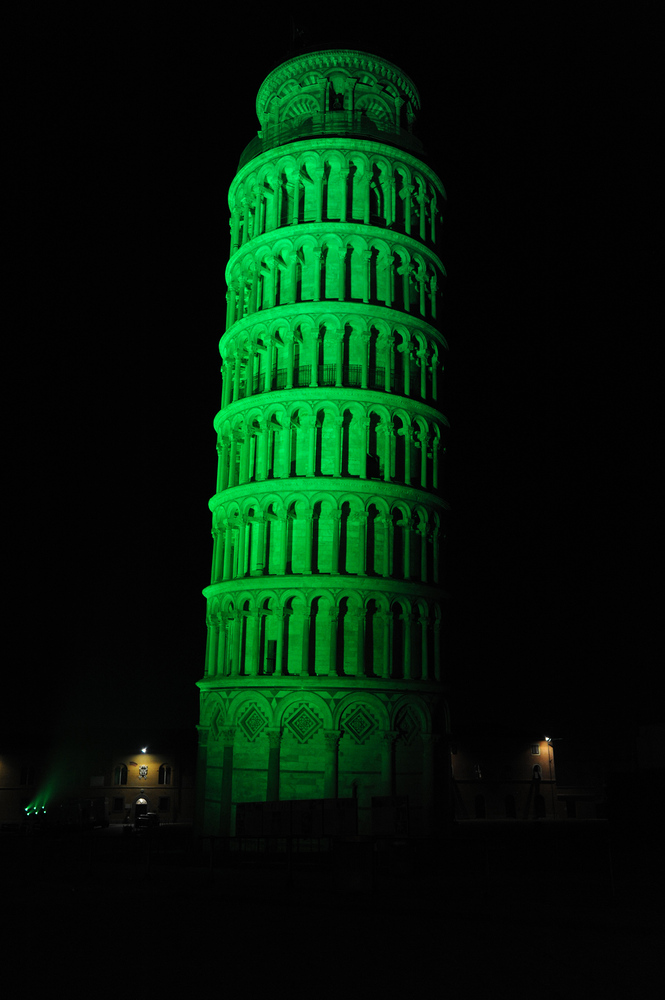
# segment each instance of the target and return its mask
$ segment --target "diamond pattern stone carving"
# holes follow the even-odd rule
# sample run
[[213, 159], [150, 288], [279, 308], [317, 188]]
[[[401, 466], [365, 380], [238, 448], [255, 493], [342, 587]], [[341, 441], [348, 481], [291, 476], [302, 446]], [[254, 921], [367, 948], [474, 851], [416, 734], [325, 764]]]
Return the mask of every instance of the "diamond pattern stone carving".
[[286, 724], [287, 727], [300, 743], [304, 743], [308, 741], [322, 725], [321, 721], [313, 714], [307, 706], [302, 706]]
[[418, 721], [414, 716], [411, 710], [407, 706], [400, 714], [397, 721], [397, 729], [403, 742], [409, 746], [414, 738], [420, 730], [420, 726]]
[[259, 735], [261, 731], [267, 724], [265, 719], [262, 715], [256, 708], [251, 706], [240, 721], [240, 725], [248, 740], [253, 741]]
[[359, 707], [344, 721], [344, 729], [350, 733], [356, 743], [363, 744], [371, 734], [377, 727], [376, 722], [363, 707]]

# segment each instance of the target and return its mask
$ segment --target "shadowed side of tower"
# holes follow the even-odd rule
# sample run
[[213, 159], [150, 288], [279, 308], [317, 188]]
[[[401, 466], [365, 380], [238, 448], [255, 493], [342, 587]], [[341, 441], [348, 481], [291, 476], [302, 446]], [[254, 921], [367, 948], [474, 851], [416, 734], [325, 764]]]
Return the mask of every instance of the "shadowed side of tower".
[[439, 300], [444, 270], [436, 250], [444, 192], [412, 130], [420, 99], [411, 80], [391, 63], [364, 52], [338, 49], [300, 54], [270, 72], [256, 99], [261, 131], [244, 151], [229, 193], [231, 232], [226, 329], [220, 344], [223, 377], [222, 406], [215, 420], [219, 457], [217, 489], [211, 501], [214, 547], [211, 584], [206, 588], [208, 639], [199, 731], [199, 829], [206, 834], [233, 833], [237, 803], [306, 799], [357, 799], [360, 832], [371, 833], [372, 799], [408, 798], [410, 831], [420, 834], [433, 831], [446, 784], [441, 738], [446, 728], [440, 565], [446, 503], [441, 499], [443, 443], [447, 422], [440, 412], [443, 351]]

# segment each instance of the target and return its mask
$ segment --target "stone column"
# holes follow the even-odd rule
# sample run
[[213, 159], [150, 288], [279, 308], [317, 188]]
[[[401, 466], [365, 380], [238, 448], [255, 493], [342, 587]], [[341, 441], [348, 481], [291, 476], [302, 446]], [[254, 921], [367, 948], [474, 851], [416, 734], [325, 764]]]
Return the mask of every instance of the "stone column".
[[315, 462], [316, 450], [316, 417], [309, 415], [305, 415], [301, 421], [301, 425], [307, 436], [307, 460], [306, 477], [313, 478], [316, 474]]
[[329, 608], [330, 627], [329, 640], [329, 659], [328, 676], [334, 676], [337, 672], [337, 635], [339, 615], [339, 607]]
[[361, 389], [367, 389], [369, 381], [369, 356], [370, 334], [366, 332], [360, 333], [360, 340], [362, 345], [361, 366]]
[[337, 249], [338, 259], [338, 299], [341, 301], [345, 301], [346, 295], [346, 259], [348, 251], [348, 247], [343, 247]]
[[243, 222], [242, 231], [242, 245], [245, 245], [248, 241], [249, 237], [248, 228], [249, 230], [248, 209], [248, 202], [246, 196], [241, 196], [241, 217]]
[[360, 479], [367, 480], [367, 464], [368, 438], [370, 423], [369, 417], [355, 417], [359, 421], [360, 435], [362, 442], [362, 447], [360, 457], [360, 471], [359, 473]]
[[434, 681], [441, 681], [440, 645], [440, 622], [436, 619], [433, 623], [434, 643]]
[[358, 529], [358, 541], [357, 574], [360, 576], [366, 576], [366, 533], [367, 511], [358, 511], [351, 514], [351, 519], [356, 522]]
[[339, 570], [339, 553], [340, 531], [340, 510], [332, 510], [329, 516], [332, 521], [331, 559], [331, 574], [338, 574]]
[[343, 427], [343, 418], [330, 415], [325, 417], [326, 421], [330, 420], [334, 430], [334, 442], [333, 465], [333, 477], [337, 478], [341, 477], [342, 443], [341, 438]]
[[434, 819], [433, 813], [434, 799], [434, 749], [437, 738], [431, 733], [421, 733], [421, 737], [423, 749], [422, 778], [423, 827], [425, 836], [433, 835]]
[[322, 248], [314, 248], [314, 255], [315, 260], [314, 267], [314, 293], [313, 297], [316, 302], [321, 301], [321, 287], [322, 265]]
[[432, 396], [433, 403], [436, 403], [438, 399], [438, 375], [437, 370], [439, 366], [439, 362], [437, 357], [433, 355], [431, 365], [431, 374]]
[[232, 211], [230, 222], [231, 228], [231, 257], [239, 248], [239, 212], [237, 206]]
[[231, 580], [232, 568], [232, 553], [233, 549], [232, 542], [232, 526], [231, 522], [228, 518], [224, 523], [224, 541], [223, 564], [223, 581]]
[[272, 336], [269, 336], [266, 348], [266, 366], [264, 386], [264, 392], [270, 392], [272, 385], [272, 372], [274, 361], [274, 340]]
[[392, 448], [393, 426], [391, 420], [385, 420], [378, 426], [377, 431], [383, 432], [384, 438], [384, 473], [383, 478], [385, 482], [392, 482]]
[[411, 535], [413, 524], [411, 517], [406, 517], [404, 520], [403, 541], [404, 539], [403, 564], [403, 575], [405, 580], [411, 580]]
[[404, 192], [404, 204], [405, 230], [407, 235], [411, 235], [412, 215], [412, 193], [414, 189], [414, 184], [405, 184], [403, 188]]
[[217, 672], [217, 654], [219, 634], [219, 620], [214, 616], [210, 616], [208, 620], [207, 639], [207, 644], [205, 661], [206, 665], [206, 676], [215, 676]]
[[427, 481], [428, 483], [427, 470], [428, 440], [428, 436], [426, 431], [422, 430], [419, 433], [418, 437], [420, 444], [421, 459], [420, 478], [420, 484], [422, 489], [427, 489]]
[[310, 616], [308, 606], [294, 610], [294, 614], [301, 619], [301, 637], [300, 676], [309, 676], [309, 640]]
[[312, 575], [312, 556], [313, 534], [313, 515], [311, 511], [307, 511], [302, 519], [304, 523], [304, 534], [305, 538], [304, 545], [304, 561], [303, 574]]
[[329, 799], [333, 799], [337, 798], [338, 792], [338, 747], [340, 738], [342, 734], [336, 730], [324, 730], [323, 734], [325, 746], [324, 781], [324, 798]]
[[365, 273], [363, 302], [368, 303], [370, 299], [371, 285], [371, 262], [373, 250], [362, 251], [362, 255], [365, 263], [364, 271]]
[[248, 626], [247, 644], [248, 650], [248, 655], [245, 673], [249, 676], [256, 677], [259, 672], [259, 633], [260, 623], [259, 610], [254, 608], [247, 620]]
[[270, 429], [268, 419], [262, 418], [259, 423], [260, 431], [260, 445], [257, 463], [257, 480], [262, 481], [267, 480], [269, 472], [269, 433]]
[[321, 166], [318, 166], [313, 169], [313, 180], [315, 187], [315, 220], [318, 224], [322, 221], [323, 207], [323, 181], [324, 171]]
[[241, 671], [241, 666], [240, 661], [242, 646], [242, 638], [243, 614], [241, 610], [236, 610], [233, 614], [233, 628], [232, 651], [231, 668], [230, 672], [231, 676], [236, 677], [240, 675]]
[[385, 679], [390, 677], [390, 631], [391, 621], [389, 613], [383, 612], [378, 612], [376, 616], [382, 631], [383, 641], [383, 655], [380, 662], [380, 676]]
[[403, 370], [404, 382], [403, 389], [404, 395], [409, 396], [411, 395], [411, 352], [410, 348], [407, 344], [402, 350], [403, 360]]
[[287, 350], [287, 367], [286, 384], [285, 388], [289, 390], [293, 388], [294, 372], [294, 337], [292, 332], [290, 332], [285, 335], [285, 339]]
[[233, 401], [239, 400], [240, 396], [241, 357], [237, 348], [234, 353], [233, 361], [234, 363], [233, 390]]
[[213, 539], [213, 558], [211, 576], [211, 583], [218, 583], [222, 577], [223, 563], [223, 536], [221, 530], [217, 527], [212, 531]]
[[380, 733], [381, 747], [381, 794], [386, 797], [394, 795], [394, 745], [399, 733], [393, 731], [384, 731]]
[[355, 609], [354, 616], [356, 623], [356, 676], [361, 677], [366, 675], [366, 671], [364, 659], [365, 645], [365, 608]]
[[265, 549], [266, 545], [265, 517], [263, 513], [257, 513], [254, 518], [255, 528], [255, 544], [252, 548], [252, 564], [249, 568], [250, 576], [261, 576], [265, 573], [266, 559], [266, 553]]
[[394, 386], [394, 380], [393, 375], [395, 367], [394, 350], [395, 339], [394, 336], [390, 336], [385, 339], [385, 389], [389, 392], [393, 392]]
[[417, 620], [421, 631], [421, 680], [430, 680], [429, 672], [428, 653], [428, 627], [429, 623], [427, 617], [419, 616]]
[[245, 575], [246, 530], [247, 528], [247, 521], [244, 516], [239, 515], [236, 522], [238, 529], [238, 542], [236, 548], [236, 564], [234, 578], [239, 578]]
[[431, 318], [436, 321], [437, 315], [436, 301], [437, 281], [436, 273], [433, 273], [430, 279], [429, 285], [430, 289], [430, 296]]
[[226, 617], [220, 617], [220, 621], [218, 635], [218, 641], [216, 658], [215, 673], [221, 676], [225, 676], [228, 673], [227, 664], [228, 626]]
[[231, 817], [234, 752], [235, 727], [223, 727], [220, 732], [220, 737], [223, 749], [222, 760], [222, 777], [220, 799], [220, 826], [219, 833], [223, 836], [231, 836]]
[[425, 350], [420, 350], [415, 353], [418, 359], [420, 375], [420, 394], [423, 401], [427, 400], [427, 375], [428, 371], [427, 354]]
[[227, 358], [225, 359], [221, 367], [223, 380], [222, 387], [222, 408], [226, 408], [230, 404], [232, 389], [231, 366]]
[[218, 493], [225, 489], [228, 482], [228, 439], [224, 438], [220, 438], [217, 448], [218, 456], [218, 472], [216, 490]]
[[278, 511], [278, 522], [280, 527], [278, 541], [277, 574], [282, 576], [286, 574], [288, 538], [288, 531], [287, 516], [284, 511]]
[[343, 334], [340, 332], [335, 339], [335, 387], [342, 387], [343, 383]]
[[280, 770], [280, 757], [282, 734], [281, 729], [266, 729], [269, 743], [269, 749], [267, 783], [266, 801], [279, 801]]
[[411, 477], [412, 473], [411, 466], [413, 439], [413, 429], [410, 427], [405, 425], [402, 430], [402, 434], [404, 438], [404, 464], [405, 470], [404, 472], [406, 485], [411, 485]]
[[392, 553], [394, 538], [394, 527], [390, 515], [377, 518], [377, 521], [383, 526], [384, 532], [384, 542], [383, 559], [382, 576], [388, 579], [391, 575]]
[[347, 222], [348, 183], [349, 170], [348, 167], [340, 169], [340, 182], [342, 190], [341, 222]]
[[411, 649], [411, 630], [413, 617], [408, 611], [401, 616], [403, 624], [403, 640], [404, 644], [403, 663], [404, 668], [403, 673], [404, 680], [412, 680]]
[[427, 527], [426, 522], [422, 521], [418, 524], [417, 531], [420, 537], [420, 579], [422, 583], [427, 583]]
[[285, 616], [282, 608], [280, 608], [273, 613], [277, 623], [276, 649], [275, 666], [275, 676], [281, 676], [288, 671], [284, 670], [283, 658], [283, 650], [284, 626]]

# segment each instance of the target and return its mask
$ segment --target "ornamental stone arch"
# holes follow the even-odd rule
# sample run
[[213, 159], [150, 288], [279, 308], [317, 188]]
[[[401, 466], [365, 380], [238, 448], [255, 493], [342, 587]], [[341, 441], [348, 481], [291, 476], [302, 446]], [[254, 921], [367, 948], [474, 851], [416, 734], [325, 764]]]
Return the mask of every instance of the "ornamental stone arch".
[[305, 89], [298, 87], [298, 91], [288, 98], [280, 109], [279, 121], [283, 123], [291, 119], [302, 119], [319, 114], [322, 110], [320, 96], [320, 86]]
[[332, 719], [330, 710], [325, 700], [315, 692], [310, 691], [306, 693], [296, 692], [286, 695], [278, 706], [275, 722], [283, 733], [282, 751], [288, 753], [290, 744], [294, 749], [307, 744], [323, 748], [323, 733], [332, 729]]
[[432, 720], [430, 711], [427, 705], [423, 699], [412, 693], [400, 695], [391, 706], [390, 711], [391, 720], [390, 725], [391, 729], [398, 730], [397, 724], [401, 714], [407, 709], [411, 711], [421, 733], [432, 733]]
[[[242, 727], [241, 731], [245, 737], [253, 741], [265, 727], [271, 726], [274, 714], [268, 698], [261, 692], [255, 689], [248, 691], [240, 691], [236, 693], [229, 705], [228, 714], [228, 724], [238, 727]], [[255, 706], [257, 710], [263, 717], [263, 726], [244, 727], [242, 721], [250, 706]]]
[[332, 728], [343, 732], [343, 721], [349, 717], [350, 713], [356, 706], [361, 705], [370, 711], [374, 717], [377, 731], [390, 731], [390, 717], [387, 707], [382, 700], [369, 692], [358, 693], [354, 692], [345, 696], [335, 705], [331, 729]]
[[227, 710], [225, 701], [217, 692], [211, 692], [202, 696], [202, 725], [210, 727], [210, 731], [213, 739], [218, 740], [220, 736], [220, 729], [228, 724], [227, 717]]

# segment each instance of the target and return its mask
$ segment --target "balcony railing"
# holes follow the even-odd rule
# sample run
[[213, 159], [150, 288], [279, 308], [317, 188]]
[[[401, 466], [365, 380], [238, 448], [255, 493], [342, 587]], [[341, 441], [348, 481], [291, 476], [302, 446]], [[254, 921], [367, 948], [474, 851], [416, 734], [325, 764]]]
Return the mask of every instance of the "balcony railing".
[[[326, 363], [317, 365], [316, 386], [329, 387], [337, 385], [337, 364]], [[342, 387], [362, 387], [362, 365], [342, 365]], [[310, 387], [312, 383], [312, 365], [302, 365], [294, 368], [292, 387]], [[368, 388], [375, 390], [386, 390], [386, 373], [384, 367], [369, 367], [368, 372]], [[288, 369], [282, 368], [273, 371], [270, 389], [274, 391], [287, 388]], [[254, 375], [252, 382], [252, 395], [265, 391], [265, 375], [261, 373]], [[237, 398], [242, 399], [247, 397], [247, 385], [245, 381], [241, 381]], [[415, 386], [415, 379], [410, 380]]]
[[367, 114], [360, 112], [336, 111], [321, 115], [304, 115], [265, 129], [246, 146], [240, 158], [239, 169], [243, 167], [245, 163], [269, 149], [308, 138], [337, 137], [344, 137], [348, 136], [387, 143], [409, 151], [418, 156], [423, 156], [425, 152], [422, 143], [412, 133], [389, 122], [370, 118]]

